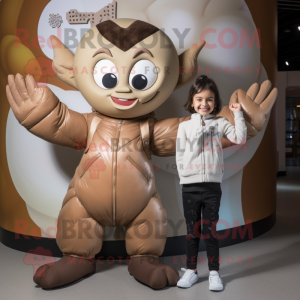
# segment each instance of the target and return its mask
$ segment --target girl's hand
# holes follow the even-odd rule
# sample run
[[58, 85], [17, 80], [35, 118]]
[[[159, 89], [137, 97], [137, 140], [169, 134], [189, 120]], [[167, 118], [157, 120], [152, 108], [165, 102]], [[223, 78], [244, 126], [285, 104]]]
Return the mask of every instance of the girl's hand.
[[235, 112], [242, 111], [241, 104], [239, 103], [233, 103], [229, 105], [230, 110], [233, 112]]

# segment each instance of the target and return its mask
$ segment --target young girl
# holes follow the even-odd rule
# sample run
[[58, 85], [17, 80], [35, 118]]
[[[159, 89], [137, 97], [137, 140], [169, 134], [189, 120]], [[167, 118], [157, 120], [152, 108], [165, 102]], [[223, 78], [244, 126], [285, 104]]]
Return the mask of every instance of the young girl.
[[[240, 103], [231, 104], [229, 108], [234, 114], [235, 127], [225, 118], [216, 116], [221, 110], [221, 101], [217, 87], [214, 81], [204, 75], [198, 77], [190, 89], [187, 101], [186, 100], [185, 109], [192, 113], [190, 120], [181, 123], [178, 130], [177, 139], [176, 159], [178, 172], [182, 186], [182, 193], [184, 213], [187, 227], [187, 248], [186, 252], [187, 258], [187, 269], [181, 268], [185, 272], [177, 284], [178, 287], [185, 288], [191, 287], [193, 283], [198, 282], [197, 267], [197, 260], [200, 236], [205, 240], [208, 261], [209, 273], [209, 289], [213, 291], [219, 291], [223, 289], [223, 284], [219, 274], [219, 251], [218, 240], [216, 236], [216, 225], [219, 219], [219, 213], [220, 201], [222, 193], [221, 188], [221, 184], [224, 171], [221, 137], [225, 137], [232, 142], [236, 144], [242, 144], [246, 142], [247, 130]], [[201, 228], [201, 210], [202, 214], [203, 231], [200, 234]]]

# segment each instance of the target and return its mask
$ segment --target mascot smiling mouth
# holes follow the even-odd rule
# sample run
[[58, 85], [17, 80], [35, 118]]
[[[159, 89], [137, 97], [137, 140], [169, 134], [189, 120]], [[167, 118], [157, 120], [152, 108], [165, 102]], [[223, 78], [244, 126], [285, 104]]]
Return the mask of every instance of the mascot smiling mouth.
[[113, 101], [114, 102], [119, 105], [125, 106], [129, 106], [133, 104], [139, 99], [135, 98], [137, 99], [130, 99], [118, 98], [111, 96], [111, 98]]
[[[139, 100], [137, 98], [133, 99], [118, 98], [116, 97], [111, 96], [111, 100], [118, 105], [123, 106], [127, 106], [125, 107], [132, 106], [133, 108], [134, 104]], [[146, 102], [142, 103], [143, 104], [149, 103], [151, 101], [157, 96], [158, 92], [156, 92], [156, 93], [151, 99]]]

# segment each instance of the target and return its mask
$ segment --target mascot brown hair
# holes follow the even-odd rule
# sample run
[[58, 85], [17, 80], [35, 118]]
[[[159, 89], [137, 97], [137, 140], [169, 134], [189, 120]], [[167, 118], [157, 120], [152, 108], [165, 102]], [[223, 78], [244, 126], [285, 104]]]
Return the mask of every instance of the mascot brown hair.
[[[95, 271], [96, 265], [92, 258], [101, 250], [103, 240], [104, 226], [125, 226], [126, 230], [125, 240], [127, 253], [131, 258], [128, 270], [136, 279], [155, 289], [176, 284], [179, 276], [178, 271], [160, 262], [158, 258], [163, 252], [165, 246], [167, 233], [167, 223], [166, 214], [155, 186], [154, 174], [151, 162], [151, 155], [164, 156], [175, 156], [177, 130], [180, 123], [191, 117], [156, 120], [153, 111], [165, 102], [173, 91], [193, 80], [197, 72], [197, 57], [205, 42], [201, 41], [178, 56], [174, 45], [165, 33], [154, 26], [145, 22], [129, 19], [117, 19], [101, 23], [89, 30], [82, 39], [74, 56], [55, 36], [51, 37], [54, 50], [53, 66], [57, 71], [57, 76], [66, 83], [78, 89], [93, 108], [93, 112], [81, 114], [68, 109], [53, 93], [48, 87], [38, 87], [30, 74], [24, 79], [20, 74], [8, 76], [7, 96], [15, 116], [21, 125], [35, 135], [52, 143], [74, 148], [85, 148], [84, 153], [71, 181], [58, 218], [57, 243], [64, 256], [54, 264], [40, 267], [34, 276], [34, 281], [45, 288], [52, 288], [67, 284]], [[248, 139], [256, 135], [262, 128], [267, 116], [273, 105], [277, 94], [276, 88], [271, 91], [271, 81], [265, 81], [261, 86], [256, 83], [251, 86], [247, 93], [242, 90], [235, 91], [229, 102], [241, 102], [248, 129]], [[234, 117], [226, 105], [219, 115], [227, 118], [233, 123]], [[90, 176], [89, 170], [94, 169], [98, 171], [98, 176]], [[72, 228], [72, 234], [67, 234], [68, 228]], [[83, 259], [88, 263], [80, 263]]]

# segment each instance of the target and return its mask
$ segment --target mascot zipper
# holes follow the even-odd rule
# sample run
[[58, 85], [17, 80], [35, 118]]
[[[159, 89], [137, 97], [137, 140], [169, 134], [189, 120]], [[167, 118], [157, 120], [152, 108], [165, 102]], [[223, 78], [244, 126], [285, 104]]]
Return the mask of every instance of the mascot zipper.
[[116, 169], [117, 158], [117, 154], [119, 142], [119, 138], [120, 134], [121, 126], [123, 120], [120, 119], [119, 122], [117, 132], [117, 142], [115, 146], [114, 144], [113, 151], [112, 163], [113, 169], [113, 191], [113, 202], [112, 200], [113, 208], [112, 206], [113, 214], [113, 225], [115, 225], [116, 206], [116, 173], [117, 167]]

